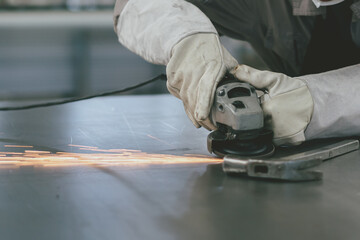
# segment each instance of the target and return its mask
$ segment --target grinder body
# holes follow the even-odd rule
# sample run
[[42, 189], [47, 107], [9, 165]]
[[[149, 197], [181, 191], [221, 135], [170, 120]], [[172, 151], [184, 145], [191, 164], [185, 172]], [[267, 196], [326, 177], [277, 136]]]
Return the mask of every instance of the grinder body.
[[262, 110], [258, 96], [254, 87], [247, 83], [241, 82], [230, 74], [226, 74], [216, 89], [214, 100], [210, 115], [212, 122], [216, 125], [218, 129], [210, 133], [208, 137], [208, 148], [209, 152], [221, 156], [232, 154], [243, 156], [262, 156], [271, 154], [275, 151], [272, 142], [272, 132], [264, 129], [264, 114]]

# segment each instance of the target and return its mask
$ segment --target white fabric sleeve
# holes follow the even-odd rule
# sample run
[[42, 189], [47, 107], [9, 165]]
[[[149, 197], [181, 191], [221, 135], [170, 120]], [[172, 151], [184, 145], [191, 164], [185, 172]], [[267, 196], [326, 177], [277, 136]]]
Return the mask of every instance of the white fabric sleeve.
[[166, 65], [169, 61], [172, 49], [180, 40], [190, 35], [197, 33], [217, 33], [216, 29], [206, 15], [202, 12], [194, 5], [183, 0], [130, 0], [125, 6], [120, 15], [117, 26], [117, 32], [119, 41], [130, 50], [141, 56], [146, 60], [152, 63]]
[[319, 74], [310, 75], [299, 77], [307, 82], [310, 91], [314, 102], [314, 108], [312, 118], [305, 132], [306, 140], [321, 138], [339, 137], [360, 136], [360, 64], [359, 64]]

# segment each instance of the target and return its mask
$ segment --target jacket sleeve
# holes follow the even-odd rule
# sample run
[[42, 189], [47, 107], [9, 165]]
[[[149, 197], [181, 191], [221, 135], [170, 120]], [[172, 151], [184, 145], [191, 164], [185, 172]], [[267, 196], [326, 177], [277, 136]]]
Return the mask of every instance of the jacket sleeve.
[[120, 16], [123, 9], [129, 0], [117, 0], [114, 7], [114, 16], [113, 14], [114, 29], [115, 33], [117, 33], [117, 29], [116, 27], [118, 23], [119, 16]]
[[299, 77], [307, 82], [308, 86], [313, 98], [314, 106], [312, 118], [305, 132], [306, 139], [308, 140], [320, 138], [341, 137], [360, 136], [360, 93], [360, 64], [355, 65], [336, 70], [323, 73]]
[[114, 23], [119, 42], [132, 51], [152, 63], [166, 65], [171, 57], [171, 52], [174, 45], [187, 36], [197, 33], [217, 33], [217, 32], [210, 20], [194, 5], [183, 0], [118, 0], [115, 7]]

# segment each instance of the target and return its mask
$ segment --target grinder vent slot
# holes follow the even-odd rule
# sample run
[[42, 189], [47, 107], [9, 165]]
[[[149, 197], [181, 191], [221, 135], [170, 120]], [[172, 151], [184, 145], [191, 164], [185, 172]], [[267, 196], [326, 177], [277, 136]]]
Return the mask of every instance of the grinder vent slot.
[[242, 109], [246, 108], [243, 102], [241, 101], [235, 101], [231, 104], [237, 109]]
[[235, 88], [234, 88], [229, 91], [228, 92], [228, 98], [244, 97], [252, 95], [250, 94], [250, 90], [246, 88], [242, 87], [237, 87]]

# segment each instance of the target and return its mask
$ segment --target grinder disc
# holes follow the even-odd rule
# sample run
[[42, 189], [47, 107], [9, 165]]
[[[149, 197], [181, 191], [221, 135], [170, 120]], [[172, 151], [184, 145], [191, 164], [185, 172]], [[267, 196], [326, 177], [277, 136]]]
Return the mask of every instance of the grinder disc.
[[215, 131], [209, 134], [208, 139], [208, 150], [221, 157], [223, 157], [226, 155], [233, 155], [246, 157], [257, 158], [271, 157], [274, 154], [275, 148], [272, 142], [272, 138], [273, 134], [272, 131], [264, 130], [259, 135], [259, 136], [253, 139], [249, 139], [243, 140], [239, 139], [231, 140], [226, 140], [225, 136], [219, 131]]

